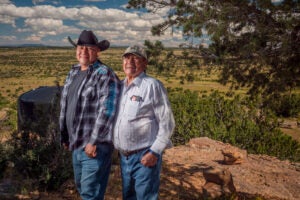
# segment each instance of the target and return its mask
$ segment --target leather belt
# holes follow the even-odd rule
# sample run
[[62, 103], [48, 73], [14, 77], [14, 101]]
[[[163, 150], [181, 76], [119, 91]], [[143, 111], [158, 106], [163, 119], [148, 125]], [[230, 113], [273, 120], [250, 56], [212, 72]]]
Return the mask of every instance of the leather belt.
[[122, 155], [127, 157], [132, 155], [135, 154], [139, 153], [140, 152], [149, 148], [150, 147], [146, 147], [146, 148], [139, 149], [131, 151], [129, 151], [119, 150], [120, 154], [122, 154]]

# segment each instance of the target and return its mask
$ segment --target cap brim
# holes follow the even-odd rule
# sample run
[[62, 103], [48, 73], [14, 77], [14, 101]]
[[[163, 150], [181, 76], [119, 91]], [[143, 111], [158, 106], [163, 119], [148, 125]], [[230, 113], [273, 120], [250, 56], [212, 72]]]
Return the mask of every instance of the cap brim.
[[127, 52], [123, 54], [122, 57], [123, 57], [128, 54], [133, 54], [137, 56], [141, 57], [147, 60], [147, 58], [146, 58], [142, 55], [138, 53], [134, 52]]

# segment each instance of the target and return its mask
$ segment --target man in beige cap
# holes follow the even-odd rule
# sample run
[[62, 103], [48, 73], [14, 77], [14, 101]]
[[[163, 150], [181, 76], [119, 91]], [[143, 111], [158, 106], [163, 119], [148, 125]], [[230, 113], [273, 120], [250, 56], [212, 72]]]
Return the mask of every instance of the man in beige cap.
[[123, 195], [123, 199], [137, 199], [141, 200], [158, 199], [158, 195], [160, 180], [160, 173], [162, 161], [162, 154], [164, 149], [171, 143], [170, 138], [174, 130], [175, 124], [169, 101], [167, 96], [166, 91], [161, 82], [147, 75], [145, 71], [147, 67], [148, 59], [145, 49], [142, 46], [134, 45], [127, 48], [123, 55], [123, 68], [126, 78], [122, 82], [122, 88], [117, 115], [115, 122], [113, 139], [115, 147], [120, 152], [120, 161], [122, 177]]

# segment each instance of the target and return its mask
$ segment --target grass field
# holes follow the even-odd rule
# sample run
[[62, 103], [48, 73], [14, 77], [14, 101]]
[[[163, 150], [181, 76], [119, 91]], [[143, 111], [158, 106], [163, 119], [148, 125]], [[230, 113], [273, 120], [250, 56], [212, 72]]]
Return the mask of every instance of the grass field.
[[[71, 47], [67, 48], [51, 48], [43, 47], [37, 48], [31, 47], [23, 48], [0, 48], [0, 96], [1, 100], [0, 109], [0, 117], [5, 114], [8, 108], [15, 110], [14, 114], [14, 118], [16, 118], [16, 103], [19, 96], [23, 93], [41, 86], [53, 86], [57, 82], [62, 86], [66, 76], [72, 64], [76, 64], [75, 49]], [[194, 91], [198, 91], [203, 94], [207, 94], [214, 90], [218, 90], [225, 94], [230, 91], [228, 86], [224, 86], [217, 82], [219, 70], [215, 69], [209, 74], [204, 70], [200, 70], [194, 71], [195, 77], [195, 81], [181, 83], [180, 78], [187, 70], [180, 70], [168, 77], [156, 73], [152, 66], [148, 66], [148, 73], [162, 81], [166, 87], [174, 88], [181, 87], [185, 89], [189, 89]], [[121, 59], [122, 54], [126, 48], [111, 48], [100, 54], [100, 57], [103, 62], [114, 69], [120, 78], [123, 79], [124, 75], [122, 70]], [[300, 141], [300, 132], [298, 127], [286, 130], [287, 133]], [[11, 130], [1, 127], [0, 132], [1, 137]], [[233, 93], [246, 94], [246, 89], [241, 90], [235, 91]], [[178, 54], [180, 50], [176, 50], [175, 53]]]
[[[17, 100], [19, 96], [25, 92], [32, 90], [41, 86], [55, 86], [57, 81], [62, 87], [66, 76], [72, 64], [76, 64], [75, 49], [71, 48], [0, 48], [0, 141], [4, 141], [9, 138], [12, 132], [17, 126]], [[194, 71], [195, 79], [193, 82], [182, 82], [180, 78], [187, 70], [180, 70], [169, 75], [157, 74], [151, 65], [146, 72], [162, 81], [167, 88], [176, 88], [180, 87], [186, 89], [197, 91], [201, 94], [206, 95], [215, 90], [219, 91], [225, 94], [231, 92], [228, 86], [221, 85], [218, 81], [219, 70], [213, 69], [210, 74], [205, 70], [198, 70]], [[120, 78], [124, 78], [121, 62], [121, 56], [125, 49], [123, 48], [111, 48], [100, 55], [102, 62], [113, 68]], [[109, 183], [107, 190], [108, 195], [107, 199], [121, 199], [121, 179], [119, 165], [114, 164], [112, 170]], [[300, 142], [300, 129], [297, 125], [295, 119], [285, 119], [285, 121], [291, 127], [282, 129], [284, 133], [290, 135]], [[74, 189], [73, 179], [69, 179], [61, 188], [66, 188], [69, 193], [68, 199], [80, 199]], [[13, 178], [20, 182], [23, 189], [21, 193], [27, 194], [33, 187], [29, 179], [17, 178], [14, 176]], [[51, 193], [46, 192], [44, 197], [41, 193], [40, 199], [66, 199], [58, 190]], [[167, 169], [171, 166], [165, 166], [162, 175], [162, 183], [172, 177], [175, 181], [174, 174], [171, 175], [166, 172], [172, 172], [173, 168]], [[160, 196], [166, 199], [180, 199], [175, 192], [173, 196], [163, 190]], [[175, 189], [171, 192], [177, 191], [178, 185], [170, 184], [168, 180], [168, 184], [161, 188]], [[247, 90], [242, 89], [233, 92], [237, 94], [245, 95]], [[178, 195], [182, 193], [183, 187], [179, 190]], [[176, 54], [181, 53], [177, 49]], [[117, 159], [117, 153], [113, 158]], [[190, 186], [188, 190], [194, 190]]]
[[[7, 98], [11, 101], [14, 102], [19, 95], [29, 90], [42, 86], [48, 86], [55, 85], [55, 81], [58, 81], [60, 85], [63, 85], [64, 80], [72, 64], [77, 63], [75, 56], [75, 50], [72, 48], [0, 48], [0, 92], [3, 97]], [[228, 87], [222, 85], [217, 82], [217, 71], [216, 71], [209, 75], [202, 71], [196, 72], [196, 80], [193, 82], [187, 82], [181, 85], [179, 78], [182, 72], [178, 72], [173, 77], [167, 78], [161, 75], [153, 73], [150, 65], [149, 67], [150, 75], [154, 76], [161, 80], [165, 85], [167, 87], [181, 87], [183, 88], [197, 91], [208, 92], [212, 90], [218, 90], [224, 92], [230, 91]], [[114, 69], [120, 78], [123, 79], [124, 75], [122, 69], [121, 60], [121, 56], [124, 50], [123, 48], [111, 48], [100, 54], [100, 57], [103, 62]], [[242, 90], [238, 92], [246, 92]]]

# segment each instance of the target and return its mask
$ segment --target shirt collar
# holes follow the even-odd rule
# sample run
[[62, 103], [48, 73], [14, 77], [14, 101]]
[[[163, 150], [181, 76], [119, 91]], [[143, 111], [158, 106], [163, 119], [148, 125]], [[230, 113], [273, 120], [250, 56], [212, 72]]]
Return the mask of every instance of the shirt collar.
[[[143, 72], [141, 73], [136, 77], [134, 79], [131, 84], [132, 85], [133, 84], [137, 86], [137, 87], [141, 87], [140, 86], [142, 82], [142, 79], [147, 75]], [[124, 86], [125, 84], [126, 86], [127, 78], [125, 78], [124, 82]]]
[[[96, 61], [88, 66], [88, 69], [92, 70], [92, 69], [96, 68], [103, 63], [101, 61], [97, 59]], [[80, 67], [81, 67], [79, 63], [72, 66], [74, 67], [72, 68], [76, 69], [80, 69]]]

